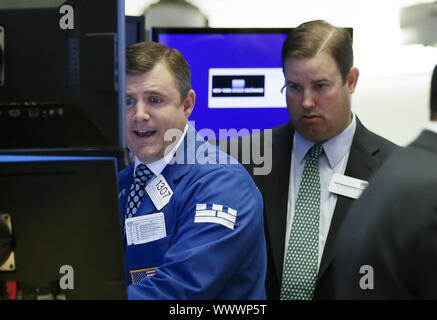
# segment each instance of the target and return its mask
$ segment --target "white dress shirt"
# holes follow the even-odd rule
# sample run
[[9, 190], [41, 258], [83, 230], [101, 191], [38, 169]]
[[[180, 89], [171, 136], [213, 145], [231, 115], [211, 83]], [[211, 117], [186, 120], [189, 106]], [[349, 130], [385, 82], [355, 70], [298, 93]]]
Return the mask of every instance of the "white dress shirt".
[[436, 133], [437, 133], [437, 121], [430, 121], [425, 127], [425, 129], [432, 131]]
[[[329, 184], [334, 173], [344, 174], [346, 167], [356, 127], [356, 118], [354, 114], [351, 124], [335, 137], [322, 144], [324, 151], [319, 160], [319, 166], [321, 189], [319, 231], [319, 245], [318, 266], [319, 268], [330, 226], [337, 199], [337, 195], [328, 191]], [[285, 265], [288, 246], [294, 215], [295, 206], [305, 164], [305, 156], [315, 143], [304, 138], [295, 130], [292, 154], [290, 176], [287, 212], [287, 218], [284, 259], [284, 268]]]

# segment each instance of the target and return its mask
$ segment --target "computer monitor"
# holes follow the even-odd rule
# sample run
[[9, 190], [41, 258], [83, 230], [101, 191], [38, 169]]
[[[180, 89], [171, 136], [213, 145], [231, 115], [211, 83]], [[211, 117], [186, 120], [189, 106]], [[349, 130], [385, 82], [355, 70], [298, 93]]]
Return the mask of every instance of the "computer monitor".
[[184, 55], [191, 69], [192, 86], [196, 93], [196, 100], [195, 107], [190, 117], [190, 121], [194, 121], [196, 129], [208, 128], [213, 130], [219, 139], [219, 129], [235, 129], [239, 131], [244, 128], [249, 130], [239, 132], [239, 136], [250, 133], [255, 129], [261, 130], [283, 124], [289, 121], [289, 117], [286, 107], [285, 97], [280, 91], [284, 83], [281, 62], [281, 47], [291, 28], [164, 28], [151, 28], [151, 39], [177, 49]]
[[145, 17], [143, 16], [126, 16], [125, 19], [126, 22], [125, 27], [126, 39], [125, 41], [126, 47], [136, 43], [143, 42], [146, 40], [145, 35]]
[[[125, 17], [123, 0], [71, 0], [66, 2], [73, 10], [60, 12], [60, 8], [42, 8], [0, 9], [0, 38], [2, 51], [0, 91], [0, 150], [46, 149], [53, 150], [90, 149], [121, 150], [125, 148], [124, 140], [125, 66]], [[66, 24], [61, 22], [68, 18], [74, 23]]]
[[[11, 283], [15, 284], [14, 299], [126, 299], [126, 283], [115, 164], [114, 159], [90, 158], [79, 159], [48, 157], [0, 157], [0, 226], [0, 244], [0, 288]], [[12, 231], [12, 237], [5, 237], [5, 227], [8, 223]], [[9, 258], [12, 250], [13, 257]]]

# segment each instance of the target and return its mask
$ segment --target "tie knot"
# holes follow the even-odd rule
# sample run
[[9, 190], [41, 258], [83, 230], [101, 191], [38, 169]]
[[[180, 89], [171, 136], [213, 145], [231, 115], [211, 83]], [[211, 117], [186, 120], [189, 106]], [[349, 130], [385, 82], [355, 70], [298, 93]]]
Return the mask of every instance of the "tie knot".
[[311, 149], [310, 152], [310, 158], [313, 159], [319, 159], [323, 151], [323, 146], [320, 144], [314, 144]]
[[147, 166], [143, 164], [139, 164], [141, 165], [138, 165], [135, 171], [135, 181], [141, 183], [146, 183], [153, 175], [153, 173], [149, 170]]

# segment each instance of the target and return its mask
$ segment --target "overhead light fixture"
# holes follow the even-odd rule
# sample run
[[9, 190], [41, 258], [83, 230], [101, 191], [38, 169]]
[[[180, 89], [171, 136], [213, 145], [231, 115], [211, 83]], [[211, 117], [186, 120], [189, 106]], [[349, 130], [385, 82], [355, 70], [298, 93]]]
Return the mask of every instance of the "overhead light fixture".
[[208, 26], [208, 18], [194, 5], [184, 0], [161, 0], [156, 3], [151, 4], [144, 12], [146, 23], [146, 28], [148, 31], [152, 27], [204, 27]]
[[404, 44], [421, 44], [427, 46], [437, 46], [437, 1], [430, 3], [424, 3], [402, 8], [400, 12], [400, 26], [402, 31], [403, 41]]

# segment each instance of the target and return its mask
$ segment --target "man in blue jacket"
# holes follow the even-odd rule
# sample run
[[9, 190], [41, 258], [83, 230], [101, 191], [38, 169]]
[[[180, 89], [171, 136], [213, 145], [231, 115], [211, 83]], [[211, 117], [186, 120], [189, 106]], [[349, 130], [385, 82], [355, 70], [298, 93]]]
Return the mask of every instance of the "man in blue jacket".
[[203, 140], [187, 121], [195, 103], [195, 93], [191, 88], [189, 67], [181, 53], [162, 44], [150, 42], [144, 42], [128, 47], [126, 57], [126, 144], [135, 156], [135, 162], [119, 174], [119, 183], [121, 214], [125, 245], [125, 257], [129, 299], [265, 299], [266, 252], [262, 216], [263, 205], [261, 196], [250, 176], [242, 166]]

